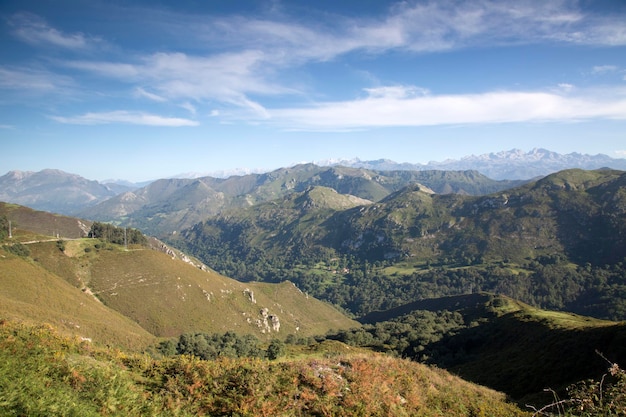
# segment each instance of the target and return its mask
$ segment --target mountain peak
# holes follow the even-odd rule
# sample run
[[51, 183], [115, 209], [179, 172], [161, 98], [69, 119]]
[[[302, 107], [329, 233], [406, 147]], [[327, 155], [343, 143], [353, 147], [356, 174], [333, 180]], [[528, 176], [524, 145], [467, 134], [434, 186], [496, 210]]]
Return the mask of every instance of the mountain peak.
[[574, 168], [590, 170], [608, 167], [613, 169], [626, 170], [626, 159], [615, 159], [603, 154], [592, 155], [577, 153], [562, 154], [542, 148], [533, 148], [530, 152], [515, 148], [511, 150], [466, 156], [459, 159], [449, 159], [442, 161], [432, 161], [425, 164], [398, 163], [385, 159], [381, 159], [370, 161], [360, 161], [353, 163], [344, 159], [341, 165], [376, 170], [415, 170], [419, 171], [432, 170], [460, 171], [475, 170], [492, 179], [499, 180], [526, 180], [551, 174], [565, 169]]

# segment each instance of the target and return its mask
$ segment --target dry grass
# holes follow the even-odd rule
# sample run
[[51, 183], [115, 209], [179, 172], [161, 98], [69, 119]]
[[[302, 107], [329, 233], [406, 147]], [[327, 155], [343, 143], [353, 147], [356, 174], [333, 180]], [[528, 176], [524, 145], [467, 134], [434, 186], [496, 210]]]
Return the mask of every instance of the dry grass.
[[147, 416], [197, 416], [201, 415], [272, 416], [495, 416], [515, 417], [529, 415], [506, 401], [503, 394], [466, 382], [443, 371], [404, 360], [370, 354], [345, 355], [278, 362], [255, 359], [224, 359], [205, 361], [186, 356], [157, 360], [141, 355], [100, 348], [74, 339], [59, 336], [49, 326], [27, 327], [0, 319], [0, 370], [5, 375], [19, 375], [19, 379], [0, 379], [0, 414], [16, 415]]

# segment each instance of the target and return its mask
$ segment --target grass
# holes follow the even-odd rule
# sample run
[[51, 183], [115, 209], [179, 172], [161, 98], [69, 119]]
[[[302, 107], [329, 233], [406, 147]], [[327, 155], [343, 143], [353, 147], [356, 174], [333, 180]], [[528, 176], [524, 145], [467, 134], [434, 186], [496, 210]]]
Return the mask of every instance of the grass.
[[53, 214], [47, 212], [34, 210], [26, 207], [13, 204], [9, 204], [0, 202], [0, 216], [5, 215], [8, 219], [12, 221], [12, 226], [16, 229], [27, 230], [40, 236], [68, 238], [79, 238], [85, 235], [91, 224], [91, 221], [81, 220], [76, 218]]
[[206, 361], [187, 356], [161, 359], [104, 348], [59, 335], [49, 326], [27, 326], [0, 319], [0, 415], [56, 416], [196, 416], [200, 415], [277, 416], [514, 416], [529, 415], [507, 401], [503, 394], [466, 382], [446, 372], [404, 360], [372, 354], [340, 354], [324, 358], [314, 357], [276, 362], [256, 359], [225, 359]]
[[[154, 342], [155, 337], [126, 317], [105, 307], [91, 296], [72, 285], [57, 275], [50, 272], [31, 260], [18, 257], [0, 250], [0, 316], [32, 323], [49, 323], [65, 333], [104, 342], [114, 346], [122, 346], [128, 349], [140, 350]], [[51, 241], [50, 246], [56, 246]]]
[[[65, 242], [65, 251], [61, 251], [55, 241], [28, 245], [33, 259], [31, 275], [46, 274], [54, 275], [58, 281], [65, 281], [76, 289], [89, 290], [108, 308], [131, 319], [151, 334], [161, 337], [170, 337], [192, 332], [215, 333], [231, 330], [241, 334], [253, 334], [262, 339], [276, 337], [284, 339], [290, 334], [304, 337], [325, 333], [329, 330], [354, 327], [359, 325], [346, 317], [330, 305], [309, 297], [287, 282], [279, 284], [243, 283], [222, 276], [212, 271], [205, 271], [179, 260], [175, 260], [163, 253], [143, 248], [130, 248], [126, 251], [123, 246], [106, 244], [94, 239], [80, 239]], [[264, 324], [261, 310], [265, 308], [280, 319], [280, 332], [268, 331]], [[253, 303], [247, 292], [253, 292], [255, 299]]]

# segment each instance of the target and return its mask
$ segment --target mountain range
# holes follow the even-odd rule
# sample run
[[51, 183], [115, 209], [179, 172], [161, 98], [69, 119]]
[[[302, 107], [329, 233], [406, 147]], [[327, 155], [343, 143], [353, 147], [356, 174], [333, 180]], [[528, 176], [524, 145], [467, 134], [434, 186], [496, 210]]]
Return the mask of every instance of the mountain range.
[[46, 169], [38, 172], [26, 171], [11, 171], [0, 177], [0, 201], [9, 202], [24, 205], [35, 209], [64, 214], [71, 214], [82, 208], [90, 207], [117, 195], [132, 188], [116, 184], [103, 184], [93, 180], [89, 180], [75, 174], [68, 173], [55, 169]]
[[[110, 220], [118, 216], [124, 216], [141, 205], [152, 205], [160, 203], [150, 190], [140, 191], [135, 195], [120, 196], [127, 191], [134, 195], [136, 190], [149, 187], [149, 183], [134, 184], [123, 180], [97, 182], [58, 170], [48, 169], [40, 172], [20, 171], [11, 171], [0, 177], [0, 200], [25, 205], [36, 209], [66, 214], [90, 214], [86, 209], [117, 196], [119, 201], [94, 211], [102, 220]], [[476, 171], [492, 181], [499, 182], [501, 188], [534, 178], [570, 168], [596, 169], [605, 167], [626, 170], [626, 160], [611, 158], [605, 155], [589, 155], [573, 153], [563, 155], [543, 149], [534, 149], [528, 152], [515, 149], [508, 151], [465, 157], [459, 160], [449, 160], [424, 164], [398, 163], [388, 160], [362, 161], [358, 159], [318, 161], [315, 165], [327, 168], [356, 168], [386, 177], [388, 171]], [[249, 170], [236, 170], [231, 172], [222, 171], [207, 175], [187, 173], [168, 181], [179, 186], [193, 184], [193, 180], [199, 179], [210, 188], [214, 188], [216, 183], [226, 179], [240, 178], [231, 182], [248, 182], [248, 188], [255, 177], [260, 184], [266, 176], [272, 177], [272, 173], [257, 172], [253, 173]], [[452, 180], [447, 187], [432, 188], [437, 192], [442, 193], [450, 192], [476, 194], [492, 192], [495, 188], [475, 187], [466, 183], [455, 185]], [[212, 190], [194, 190], [199, 200], [204, 192], [209, 199]], [[226, 191], [225, 198], [241, 195], [233, 191]], [[378, 198], [381, 194], [358, 195], [363, 198]], [[161, 191], [172, 186], [162, 184], [155, 189]], [[216, 198], [220, 198], [221, 190], [213, 190]], [[208, 208], [210, 214], [216, 211], [215, 204]], [[316, 185], [333, 186], [318, 180]], [[172, 231], [173, 224], [163, 228]], [[224, 202], [225, 206], [238, 203]], [[278, 169], [276, 173], [289, 169]]]
[[282, 198], [294, 192], [299, 192], [313, 186], [322, 186], [332, 188], [341, 194], [352, 195], [364, 200], [377, 201], [411, 183], [418, 182], [438, 193], [483, 194], [505, 189], [520, 183], [512, 181], [494, 181], [475, 171], [373, 171], [359, 168], [335, 167], [321, 167], [310, 163], [276, 170], [265, 174], [252, 174], [244, 176], [235, 176], [224, 179], [205, 177], [194, 179], [162, 179], [136, 190], [123, 193], [79, 212], [80, 216], [102, 221], [113, 221], [140, 229], [149, 234], [162, 237], [191, 226], [209, 217], [230, 209], [248, 207], [260, 203]]
[[400, 163], [384, 159], [369, 161], [362, 161], [358, 159], [346, 160], [333, 160], [316, 162], [320, 165], [338, 165], [377, 170], [449, 170], [454, 171], [475, 170], [488, 177], [497, 180], [527, 180], [543, 176], [566, 169], [577, 168], [588, 170], [603, 168], [611, 168], [621, 170], [626, 170], [626, 159], [615, 159], [603, 154], [592, 155], [577, 153], [561, 154], [540, 148], [536, 148], [526, 152], [518, 149], [478, 155], [470, 155], [457, 160], [453, 159], [442, 161], [432, 161], [424, 164]]

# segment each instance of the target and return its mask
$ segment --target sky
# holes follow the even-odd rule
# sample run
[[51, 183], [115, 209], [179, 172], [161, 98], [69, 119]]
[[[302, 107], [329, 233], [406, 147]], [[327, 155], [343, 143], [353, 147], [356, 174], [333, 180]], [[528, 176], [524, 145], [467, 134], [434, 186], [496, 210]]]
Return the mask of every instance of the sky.
[[11, 170], [36, 171], [51, 167], [96, 180], [121, 179], [137, 182], [192, 173], [205, 174], [234, 169], [270, 170], [305, 162], [358, 158], [362, 160], [389, 159], [398, 162], [424, 163], [513, 149], [543, 148], [562, 153], [605, 154], [615, 158], [626, 158], [626, 0], [417, 0], [413, 1], [203, 0], [0, 0], [0, 176]]

